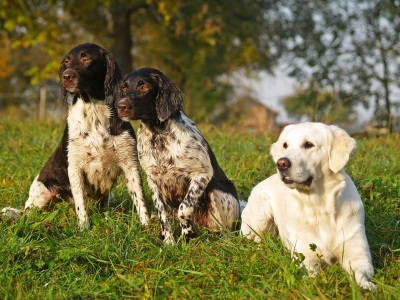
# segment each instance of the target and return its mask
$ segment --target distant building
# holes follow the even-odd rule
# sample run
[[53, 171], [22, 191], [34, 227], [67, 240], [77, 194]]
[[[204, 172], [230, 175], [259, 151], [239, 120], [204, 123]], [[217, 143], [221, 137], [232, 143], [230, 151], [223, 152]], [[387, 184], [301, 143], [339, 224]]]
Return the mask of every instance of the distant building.
[[262, 132], [272, 132], [278, 130], [278, 126], [276, 120], [278, 113], [264, 104], [260, 102], [252, 97], [248, 96], [240, 98], [236, 102], [230, 105], [230, 110], [228, 114], [228, 123], [240, 125], [244, 129], [249, 131]]

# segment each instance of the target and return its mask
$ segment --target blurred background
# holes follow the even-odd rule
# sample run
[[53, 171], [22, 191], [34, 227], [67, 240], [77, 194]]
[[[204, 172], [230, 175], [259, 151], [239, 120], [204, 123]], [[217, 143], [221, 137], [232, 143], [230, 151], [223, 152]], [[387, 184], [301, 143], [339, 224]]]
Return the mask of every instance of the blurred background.
[[117, 60], [123, 73], [145, 66], [161, 69], [185, 94], [185, 110], [194, 120], [228, 125], [239, 130], [258, 131], [276, 131], [285, 124], [300, 121], [318, 121], [337, 124], [354, 133], [377, 135], [400, 131], [400, 1], [392, 0], [213, 0], [107, 0], [97, 1], [65, 0], [0, 0], [0, 114], [2, 118], [59, 118], [66, 115], [66, 109], [60, 102], [58, 96], [58, 71], [61, 60], [72, 47], [85, 42], [95, 43], [109, 50]]

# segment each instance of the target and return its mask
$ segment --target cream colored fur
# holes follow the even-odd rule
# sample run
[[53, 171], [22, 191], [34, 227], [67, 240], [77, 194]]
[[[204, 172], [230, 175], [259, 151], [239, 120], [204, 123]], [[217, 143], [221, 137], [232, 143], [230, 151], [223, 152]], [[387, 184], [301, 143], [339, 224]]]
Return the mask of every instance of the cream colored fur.
[[[356, 281], [362, 288], [374, 290], [375, 286], [370, 280], [374, 273], [364, 225], [364, 211], [361, 199], [353, 182], [345, 172], [344, 167], [356, 146], [356, 142], [343, 130], [335, 126], [330, 126], [320, 123], [302, 123], [287, 126], [283, 131], [278, 140], [271, 148], [271, 154], [275, 162], [284, 157], [290, 160], [292, 166], [284, 173], [278, 172], [260, 183], [254, 188], [242, 213], [241, 233], [248, 238], [259, 242], [265, 231], [269, 230], [273, 233], [278, 232], [285, 246], [290, 249], [292, 254], [301, 253], [305, 256], [304, 265], [312, 276], [317, 274], [320, 267], [337, 262], [350, 274], [354, 276]], [[313, 179], [311, 185], [304, 184], [311, 175]], [[309, 246], [314, 243], [317, 247], [314, 252]], [[290, 184], [285, 184], [281, 179], [290, 179]]]

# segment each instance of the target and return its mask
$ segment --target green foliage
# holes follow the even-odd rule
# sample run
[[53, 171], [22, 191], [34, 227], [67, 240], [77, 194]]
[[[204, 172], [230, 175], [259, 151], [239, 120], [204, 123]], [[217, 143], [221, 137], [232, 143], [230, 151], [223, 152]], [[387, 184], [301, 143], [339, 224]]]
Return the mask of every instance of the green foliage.
[[[0, 33], [2, 38], [6, 36], [7, 51], [0, 58], [0, 65], [7, 84], [1, 83], [2, 90], [20, 91], [56, 80], [59, 62], [67, 50], [81, 42], [95, 42], [112, 51], [125, 74], [134, 68], [149, 66], [159, 68], [176, 83], [185, 95], [187, 111], [196, 119], [206, 119], [227, 102], [232, 90], [232, 83], [225, 79], [238, 72], [249, 74], [261, 71], [270, 71], [279, 63], [283, 65], [283, 69], [301, 83], [307, 83], [311, 94], [322, 95], [324, 99], [311, 95], [310, 103], [300, 107], [300, 113], [292, 107], [290, 112], [311, 115], [311, 119], [329, 121], [349, 117], [351, 121], [353, 107], [359, 103], [367, 107], [374, 105], [376, 112], [385, 118], [387, 126], [391, 130], [398, 106], [395, 92], [400, 83], [399, 51], [400, 47], [400, 7], [397, 0], [335, 0], [325, 1], [303, 0], [268, 1], [264, 0], [237, 0], [233, 6], [231, 0], [212, 1], [156, 0], [129, 1], [123, 0], [80, 1], [76, 0], [58, 1], [51, 0], [21, 1], [1, 0], [0, 5]], [[304, 95], [293, 100], [304, 101]]]
[[[15, 51], [12, 60], [17, 72], [14, 77], [28, 79], [33, 86], [39, 84], [46, 80], [57, 78], [59, 62], [69, 49], [81, 42], [95, 42], [110, 50], [116, 58], [125, 74], [134, 68], [149, 66], [159, 68], [176, 83], [185, 94], [187, 111], [202, 119], [219, 104], [226, 102], [230, 86], [220, 82], [219, 77], [243, 69], [248, 71], [269, 70], [276, 61], [278, 53], [274, 38], [278, 38], [263, 13], [270, 8], [272, 4], [264, 1], [236, 1], [234, 6], [230, 1], [177, 1], [173, 0], [153, 1], [79, 1], [75, 0], [63, 1], [42, 0], [38, 1], [5, 1], [0, 2], [0, 23]], [[269, 50], [272, 46], [275, 50], [274, 54]], [[271, 35], [268, 39], [264, 35]]]
[[178, 86], [184, 92], [186, 102], [185, 107], [187, 111], [197, 119], [204, 119], [209, 112], [214, 110], [218, 104], [226, 102], [228, 93], [232, 90], [230, 84], [220, 81], [219, 77], [243, 69], [248, 71], [263, 70], [270, 70], [271, 66], [276, 62], [275, 58], [268, 50], [273, 44], [273, 40], [264, 38], [272, 29], [268, 25], [268, 20], [263, 18], [263, 13], [270, 8], [271, 3], [262, 1], [236, 1], [232, 7], [232, 1], [176, 1], [157, 1], [157, 12], [159, 18], [143, 25], [143, 19], [148, 18], [148, 12], [143, 10], [138, 12], [133, 21], [137, 38], [136, 42], [137, 52], [134, 63], [135, 67], [146, 66], [155, 66], [167, 74]]
[[309, 86], [310, 87], [297, 89], [293, 94], [281, 99], [283, 106], [289, 115], [290, 116], [300, 120], [304, 117], [313, 122], [323, 122], [329, 124], [350, 124], [355, 121], [354, 109], [354, 105], [352, 97], [343, 93], [338, 93], [334, 90], [328, 91], [324, 91], [315, 87]]
[[[89, 203], [91, 226], [89, 231], [79, 232], [73, 207], [66, 203], [57, 203], [47, 210], [39, 211], [35, 210], [18, 220], [0, 219], [0, 269], [0, 299], [125, 299], [129, 298], [156, 299], [176, 298], [189, 299], [396, 299], [400, 297], [399, 233], [400, 173], [398, 162], [400, 158], [400, 137], [393, 136], [389, 138], [365, 139], [358, 140], [358, 150], [348, 165], [348, 172], [353, 178], [365, 203], [367, 233], [373, 257], [376, 273], [374, 280], [378, 287], [378, 292], [362, 291], [354, 285], [347, 274], [337, 265], [323, 271], [319, 277], [309, 279], [303, 269], [299, 267], [302, 259], [301, 252], [293, 262], [289, 253], [278, 239], [266, 235], [259, 245], [241, 238], [234, 232], [221, 235], [202, 229], [200, 236], [187, 243], [180, 241], [173, 247], [163, 245], [159, 237], [159, 223], [155, 220], [146, 228], [140, 226], [138, 216], [131, 212], [129, 195], [121, 180], [114, 189], [119, 205], [101, 211]], [[7, 206], [19, 207], [26, 201], [30, 184], [56, 146], [62, 135], [64, 124], [51, 122], [15, 121], [0, 121], [0, 208]], [[268, 150], [275, 138], [265, 134], [239, 133], [229, 128], [198, 124], [200, 128], [212, 147], [222, 167], [235, 183], [241, 199], [247, 199], [253, 186], [276, 171]]]
[[398, 1], [386, 0], [356, 0], [350, 1], [342, 0], [320, 1], [306, 0], [302, 1], [286, 0], [284, 5], [285, 9], [290, 8], [287, 14], [282, 15], [283, 38], [286, 47], [283, 61], [289, 74], [295, 77], [302, 83], [312, 82], [316, 91], [323, 90], [332, 90], [338, 93], [344, 93], [352, 105], [361, 104], [367, 107], [374, 105], [376, 112], [383, 112], [387, 121], [387, 127], [391, 130], [394, 111], [399, 105], [395, 92], [400, 83], [400, 65], [398, 60], [400, 43], [400, 7]]
[[[47, 80], [58, 78], [58, 73], [59, 63], [65, 53], [66, 45], [76, 44], [77, 39], [88, 37], [75, 28], [76, 23], [72, 22], [68, 15], [63, 14], [63, 6], [64, 2], [43, 0], [35, 1], [11, 1], [5, 0], [0, 2], [0, 26], [2, 33], [6, 33], [13, 49], [13, 58], [12, 63], [15, 67], [18, 77], [22, 77], [26, 76], [30, 79], [30, 83], [35, 86]], [[78, 33], [78, 37], [74, 32]]]

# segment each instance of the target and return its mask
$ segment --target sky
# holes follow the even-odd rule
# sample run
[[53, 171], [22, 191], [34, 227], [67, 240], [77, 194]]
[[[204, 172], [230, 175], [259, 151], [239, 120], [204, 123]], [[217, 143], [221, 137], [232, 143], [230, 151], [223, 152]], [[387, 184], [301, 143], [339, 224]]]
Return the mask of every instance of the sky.
[[296, 87], [296, 81], [293, 79], [286, 76], [280, 69], [276, 70], [274, 75], [269, 74], [265, 72], [259, 74], [260, 78], [249, 83], [254, 97], [266, 105], [279, 113], [277, 120], [279, 122], [288, 122], [292, 121], [287, 114], [280, 103], [280, 99], [293, 93]]

